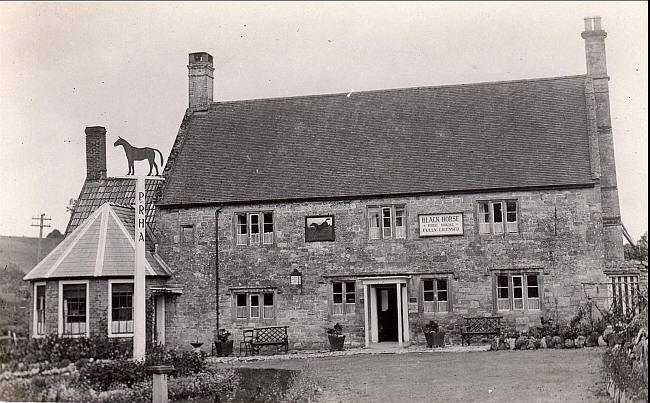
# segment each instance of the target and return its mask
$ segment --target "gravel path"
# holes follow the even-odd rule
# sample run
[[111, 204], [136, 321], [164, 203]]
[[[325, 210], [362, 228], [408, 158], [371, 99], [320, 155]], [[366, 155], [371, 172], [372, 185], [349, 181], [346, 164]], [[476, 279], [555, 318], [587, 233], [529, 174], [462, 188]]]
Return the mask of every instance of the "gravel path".
[[408, 402], [412, 401], [423, 402], [559, 402], [608, 402], [602, 391], [603, 385], [600, 374], [601, 356], [604, 350], [599, 348], [585, 348], [572, 350], [554, 350], [471, 352], [383, 354], [364, 354], [334, 357], [281, 360], [283, 359], [237, 363], [242, 366], [265, 368], [307, 369], [316, 371], [324, 383], [324, 391], [318, 395], [318, 400], [324, 402]]

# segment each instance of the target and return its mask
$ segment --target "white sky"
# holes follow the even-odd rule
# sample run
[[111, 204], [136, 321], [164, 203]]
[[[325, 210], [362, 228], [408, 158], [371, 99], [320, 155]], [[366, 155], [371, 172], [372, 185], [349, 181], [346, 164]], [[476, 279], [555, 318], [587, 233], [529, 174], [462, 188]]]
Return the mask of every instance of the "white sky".
[[[31, 227], [31, 218], [43, 212], [53, 218], [52, 227], [64, 231], [68, 220], [65, 208], [69, 199], [78, 196], [85, 177], [85, 126], [98, 125], [107, 127], [108, 176], [125, 175], [127, 167], [122, 148], [111, 147], [118, 135], [128, 139], [133, 145], [159, 147], [166, 159], [187, 106], [187, 53], [206, 50], [215, 57], [215, 100], [233, 100], [417, 86], [425, 86], [581, 74], [585, 72], [584, 42], [581, 37], [584, 16], [602, 15], [606, 39], [618, 181], [623, 222], [636, 240], [647, 228], [647, 54], [648, 38], [647, 3], [624, 2], [540, 3], [421, 3], [98, 3], [0, 3], [0, 235], [38, 236], [38, 228]], [[146, 166], [135, 165], [139, 172]]]

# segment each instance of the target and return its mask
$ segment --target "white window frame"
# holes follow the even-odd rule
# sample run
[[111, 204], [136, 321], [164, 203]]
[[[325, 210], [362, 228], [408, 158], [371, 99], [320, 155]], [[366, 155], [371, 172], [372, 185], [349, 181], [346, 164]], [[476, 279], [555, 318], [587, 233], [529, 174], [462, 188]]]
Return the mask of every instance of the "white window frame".
[[[33, 325], [32, 338], [42, 338], [47, 334], [46, 319], [47, 312], [46, 308], [47, 302], [47, 291], [46, 282], [35, 282], [33, 285], [33, 297], [34, 301], [33, 306]], [[37, 291], [38, 287], [44, 287], [45, 289], [44, 298], [45, 296], [43, 311], [44, 309], [43, 320], [43, 332], [41, 333], [38, 332], [38, 306]]]
[[[370, 240], [387, 239], [407, 239], [407, 212], [406, 205], [402, 204], [394, 204], [392, 205], [373, 205], [367, 206], [368, 236]], [[397, 226], [397, 210], [402, 212], [401, 218], [402, 222], [402, 226]], [[377, 218], [376, 213], [378, 215], [378, 222], [373, 221]], [[386, 225], [386, 218], [388, 221], [388, 225]]]
[[[332, 309], [331, 308], [332, 315], [341, 315], [356, 314], [356, 301], [357, 297], [356, 282], [353, 280], [341, 280], [339, 281], [332, 281], [330, 288], [330, 298]], [[341, 303], [334, 303], [334, 284], [341, 283]], [[347, 295], [354, 293], [355, 298], [355, 302], [347, 302]], [[351, 290], [348, 289], [351, 287]]]
[[[451, 312], [451, 302], [450, 304], [451, 294], [450, 290], [451, 286], [450, 278], [446, 277], [425, 277], [421, 279], [421, 294], [423, 305], [423, 313], [428, 314], [434, 313], [445, 314]], [[447, 293], [447, 297], [446, 301], [440, 301], [438, 283], [441, 279], [446, 282], [446, 290], [441, 290]], [[433, 289], [431, 290], [425, 291], [425, 281], [432, 281], [433, 285]], [[433, 301], [425, 301], [425, 292], [433, 292]]]
[[[519, 199], [503, 199], [499, 200], [477, 200], [477, 218], [479, 234], [490, 234], [499, 235], [519, 233], [518, 219], [519, 219]], [[515, 202], [515, 208], [514, 212], [515, 216], [515, 221], [508, 221], [508, 203], [512, 203]], [[495, 206], [499, 204], [501, 211], [501, 222], [495, 222]], [[483, 211], [482, 206], [487, 206], [487, 211]]]
[[[108, 283], [108, 315], [107, 313], [108, 321], [108, 337], [133, 337], [134, 333], [133, 332], [127, 333], [112, 333], [112, 304], [113, 284], [134, 284], [134, 280], [124, 279], [110, 279]], [[134, 305], [132, 302], [132, 321], [133, 323], [135, 318], [134, 311]], [[134, 301], [134, 296], [132, 296], [132, 301]], [[134, 322], [133, 325], [133, 327], [135, 326]]]
[[[59, 280], [58, 305], [58, 335], [61, 337], [70, 337], [72, 338], [89, 337], [90, 333], [89, 313], [90, 309], [89, 304], [89, 280]], [[85, 285], [86, 295], [85, 324], [86, 322], [85, 330], [85, 334], [64, 334], [64, 319], [63, 315], [64, 311], [63, 294], [63, 285], [78, 285], [80, 284]]]
[[[494, 281], [496, 304], [496, 310], [501, 312], [512, 311], [541, 311], [541, 295], [542, 291], [541, 282], [541, 276], [539, 272], [518, 271], [511, 273], [495, 273]], [[513, 278], [521, 278], [522, 299], [521, 307], [515, 307], [514, 289], [515, 289]], [[508, 284], [507, 288], [508, 294], [508, 298], [499, 298], [499, 289], [506, 288], [499, 286], [498, 279], [501, 275], [508, 278]], [[536, 286], [530, 286], [537, 288], [538, 297], [528, 298], [528, 280], [530, 276], [536, 276], [537, 280]]]
[[[275, 319], [276, 315], [276, 303], [277, 293], [274, 291], [235, 291], [233, 293], [234, 319], [240, 321], [247, 320], [258, 321]], [[264, 298], [265, 294], [273, 294], [273, 305], [264, 305]], [[253, 311], [252, 298], [257, 296], [258, 304], [256, 307], [258, 312], [258, 316], [253, 316]], [[245, 296], [246, 306], [237, 306], [237, 300], [239, 294]], [[239, 316], [239, 312], [245, 312], [247, 316]], [[270, 311], [270, 317], [268, 314]]]
[[[250, 245], [272, 245], [275, 241], [275, 212], [267, 210], [265, 211], [239, 212], [234, 213], [235, 219], [234, 226], [235, 244], [239, 246]], [[258, 233], [253, 234], [252, 230], [253, 226], [252, 217], [257, 216], [257, 223], [255, 224], [258, 228]], [[270, 224], [272, 226], [272, 232], [265, 232], [265, 228], [266, 224]], [[265, 222], [265, 217], [268, 213], [271, 215], [271, 222], [269, 223]], [[245, 217], [247, 223], [243, 224], [240, 224], [239, 219], [241, 216]], [[240, 229], [245, 225], [247, 233], [246, 234], [242, 234]]]

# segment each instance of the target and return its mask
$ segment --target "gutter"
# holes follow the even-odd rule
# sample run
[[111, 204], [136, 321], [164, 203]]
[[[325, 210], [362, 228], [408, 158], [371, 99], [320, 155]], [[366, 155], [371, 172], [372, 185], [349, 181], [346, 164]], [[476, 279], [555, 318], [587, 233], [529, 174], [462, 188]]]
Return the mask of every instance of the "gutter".
[[217, 335], [219, 334], [220, 328], [220, 316], [219, 297], [220, 299], [219, 290], [219, 251], [219, 213], [222, 209], [224, 205], [219, 205], [215, 212], [215, 287], [216, 309], [216, 325]]

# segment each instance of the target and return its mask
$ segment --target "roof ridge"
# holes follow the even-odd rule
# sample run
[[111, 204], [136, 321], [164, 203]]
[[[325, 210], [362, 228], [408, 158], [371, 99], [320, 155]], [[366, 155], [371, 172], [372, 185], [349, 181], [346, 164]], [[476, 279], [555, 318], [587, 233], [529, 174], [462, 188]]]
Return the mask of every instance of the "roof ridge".
[[237, 100], [217, 101], [212, 103], [210, 107], [221, 105], [262, 101], [284, 100], [293, 99], [324, 97], [329, 97], [354, 94], [366, 94], [384, 92], [402, 91], [424, 89], [435, 89], [461, 87], [494, 85], [515, 83], [548, 81], [572, 79], [577, 78], [586, 78], [587, 74], [579, 74], [577, 75], [572, 75], [549, 77], [543, 77], [527, 79], [504, 80], [494, 81], [485, 81], [469, 83], [451, 84], [428, 86], [402, 87], [370, 90], [361, 90], [357, 91], [353, 90], [349, 92], [331, 93], [300, 95], [282, 97], [256, 98]]

